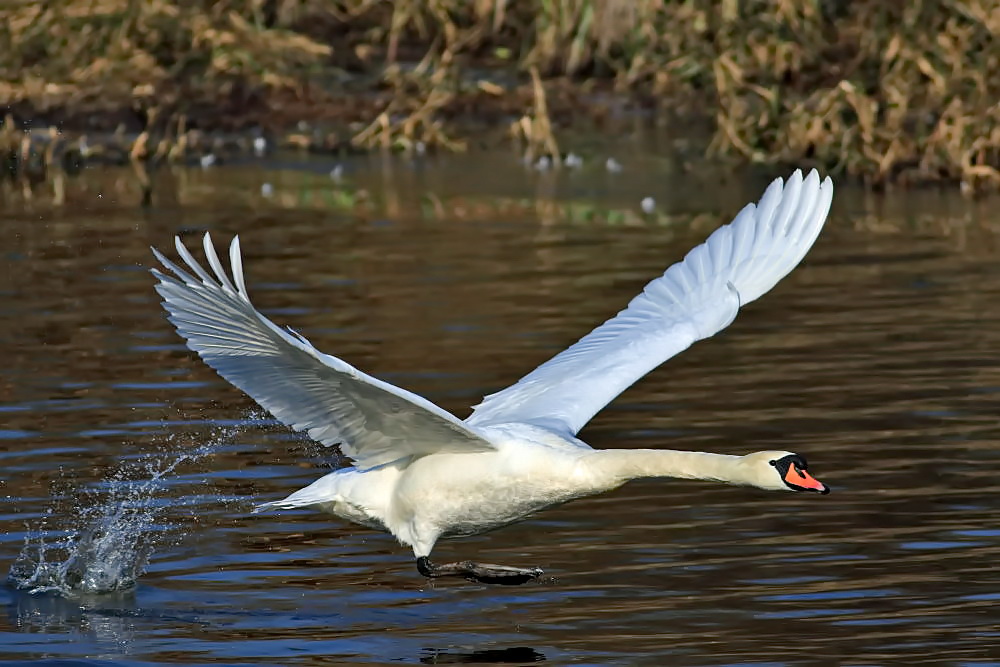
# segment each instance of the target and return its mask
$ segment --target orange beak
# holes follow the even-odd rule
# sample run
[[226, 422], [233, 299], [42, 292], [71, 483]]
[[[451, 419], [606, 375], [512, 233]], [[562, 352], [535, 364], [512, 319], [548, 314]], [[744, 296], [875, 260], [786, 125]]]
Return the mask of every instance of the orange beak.
[[793, 462], [789, 467], [784, 479], [789, 485], [805, 490], [814, 491], [823, 494], [829, 493], [829, 488], [810, 475], [807, 471], [799, 469]]

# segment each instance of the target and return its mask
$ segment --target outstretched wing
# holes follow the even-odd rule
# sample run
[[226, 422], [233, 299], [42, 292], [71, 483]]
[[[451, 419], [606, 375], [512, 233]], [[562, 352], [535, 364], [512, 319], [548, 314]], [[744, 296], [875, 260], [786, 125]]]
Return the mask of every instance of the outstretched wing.
[[179, 239], [175, 239], [177, 251], [194, 275], [189, 274], [153, 248], [154, 255], [173, 276], [152, 268], [168, 317], [192, 350], [228, 381], [248, 394], [280, 421], [326, 445], [337, 445], [364, 470], [407, 456], [446, 451], [466, 452], [491, 450], [493, 446], [451, 414], [423, 398], [365, 374], [340, 359], [317, 351], [302, 335], [280, 329], [251, 305], [245, 284], [238, 238], [234, 238], [230, 247], [231, 281], [225, 272], [207, 233], [204, 238], [204, 252], [215, 277], [208, 274], [194, 259]]
[[465, 423], [475, 426], [513, 422], [531, 423], [564, 434], [576, 434], [597, 412], [646, 373], [699, 340], [713, 335], [731, 324], [740, 307], [767, 292], [799, 263], [819, 234], [831, 205], [833, 186], [829, 178], [821, 182], [815, 170], [804, 180], [797, 170], [784, 186], [780, 178], [771, 183], [757, 206], [748, 204], [731, 223], [722, 227], [651, 283], [623, 311], [508, 388], [484, 398]]

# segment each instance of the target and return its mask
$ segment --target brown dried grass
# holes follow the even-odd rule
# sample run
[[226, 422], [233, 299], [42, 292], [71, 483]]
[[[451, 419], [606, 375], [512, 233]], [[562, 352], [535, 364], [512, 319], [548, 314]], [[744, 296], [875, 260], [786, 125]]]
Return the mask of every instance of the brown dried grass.
[[[491, 106], [522, 120], [520, 132], [536, 152], [556, 152], [556, 122], [589, 112], [578, 96], [544, 95], [554, 82], [562, 90], [611, 90], [638, 103], [673, 110], [684, 99], [694, 113], [714, 115], [716, 130], [709, 152], [766, 164], [813, 164], [875, 183], [949, 181], [984, 189], [1000, 185], [1000, 0], [915, 0], [885, 3], [826, 0], [696, 0], [664, 2], [649, 0], [416, 0], [323, 2], [319, 0], [55, 0], [41, 4], [25, 1], [5, 6], [0, 33], [0, 102], [39, 112], [66, 107], [84, 111], [157, 105], [166, 109], [161, 118], [219, 105], [220, 99], [271, 99], [277, 93], [315, 102], [361, 92], [371, 100], [369, 123], [354, 136], [356, 146], [410, 148], [418, 142], [458, 150], [454, 119], [487, 113]], [[328, 81], [331, 70], [345, 75], [355, 86]], [[513, 72], [518, 83], [501, 83]]]

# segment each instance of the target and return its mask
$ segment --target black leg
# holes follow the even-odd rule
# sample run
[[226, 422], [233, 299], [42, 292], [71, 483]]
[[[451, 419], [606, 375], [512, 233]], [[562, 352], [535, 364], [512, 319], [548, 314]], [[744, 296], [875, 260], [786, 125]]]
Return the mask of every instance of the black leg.
[[482, 583], [508, 585], [516, 585], [525, 583], [541, 576], [543, 572], [540, 568], [518, 568], [514, 567], [465, 561], [437, 565], [432, 563], [428, 557], [421, 557], [417, 559], [417, 569], [424, 577], [433, 578], [445, 576], [462, 576], [469, 580]]

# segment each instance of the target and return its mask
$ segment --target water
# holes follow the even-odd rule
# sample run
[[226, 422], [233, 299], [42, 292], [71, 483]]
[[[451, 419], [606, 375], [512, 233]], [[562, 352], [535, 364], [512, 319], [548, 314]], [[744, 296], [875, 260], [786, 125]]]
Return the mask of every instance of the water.
[[[210, 442], [167, 457], [168, 461], [154, 455], [126, 463], [102, 484], [103, 494], [96, 489], [85, 489], [80, 498], [72, 498], [68, 506], [65, 498], [48, 509], [41, 524], [28, 530], [22, 549], [10, 568], [8, 583], [12, 588], [32, 595], [51, 594], [69, 599], [130, 589], [145, 569], [149, 557], [155, 548], [162, 545], [174, 525], [159, 519], [165, 504], [158, 499], [167, 478], [182, 464], [209, 454], [214, 443]], [[52, 521], [63, 521], [69, 529], [53, 528]]]
[[[760, 190], [761, 178], [719, 180], [712, 173], [681, 175], [650, 156], [624, 162], [621, 175], [594, 169], [559, 175], [526, 170], [508, 155], [421, 164], [345, 163], [342, 184], [332, 184], [329, 164], [284, 163], [158, 175], [153, 209], [142, 212], [128, 173], [100, 172], [70, 186], [77, 205], [55, 212], [36, 201], [7, 207], [0, 288], [0, 339], [6, 352], [0, 393], [0, 561], [13, 566], [39, 530], [49, 530], [47, 544], [82, 536], [47, 557], [50, 592], [33, 594], [10, 585], [1, 592], [0, 659], [109, 660], [121, 663], [336, 664], [485, 663], [751, 665], [997, 664], [1000, 659], [1000, 533], [997, 485], [1000, 326], [996, 202], [968, 202], [932, 192], [878, 198], [840, 187], [830, 224], [804, 266], [744, 312], [725, 334], [697, 345], [641, 381], [595, 419], [581, 435], [596, 447], [671, 447], [735, 453], [776, 447], [805, 453], [815, 475], [835, 488], [830, 496], [776, 494], [695, 482], [644, 482], [558, 508], [487, 535], [439, 543], [436, 557], [543, 566], [553, 581], [514, 588], [486, 587], [459, 580], [427, 582], [417, 575], [408, 550], [388, 536], [309, 512], [250, 514], [254, 504], [282, 497], [327, 472], [336, 460], [270, 420], [185, 350], [165, 320], [151, 286], [149, 244], [165, 248], [176, 231], [241, 234], [251, 296], [266, 313], [365, 370], [417, 391], [461, 415], [484, 394], [503, 387], [622, 307], [645, 284]], [[57, 574], [74, 556], [95, 578]], [[658, 213], [644, 218], [639, 202], [655, 195]], [[39, 568], [14, 570], [21, 582]]]

